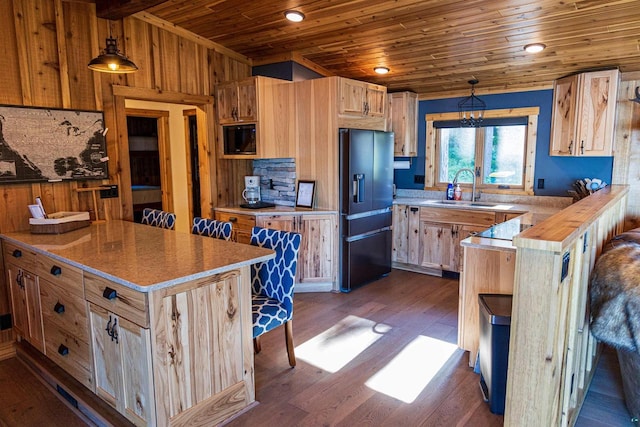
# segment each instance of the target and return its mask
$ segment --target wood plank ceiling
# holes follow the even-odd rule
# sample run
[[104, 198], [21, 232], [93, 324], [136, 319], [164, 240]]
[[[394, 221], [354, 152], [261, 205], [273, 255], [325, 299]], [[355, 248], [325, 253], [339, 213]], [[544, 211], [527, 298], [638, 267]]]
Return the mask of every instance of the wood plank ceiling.
[[[296, 58], [312, 61], [330, 74], [383, 84], [391, 91], [413, 90], [423, 98], [460, 96], [469, 92], [468, 80], [475, 78], [481, 82], [475, 87], [478, 94], [550, 87], [554, 79], [579, 71], [617, 67], [623, 72], [640, 71], [640, 0], [537, 0], [287, 0], [240, 1], [236, 0], [168, 0], [144, 11], [246, 56], [256, 65]], [[287, 8], [304, 12], [306, 19], [299, 24], [285, 21], [283, 13]], [[547, 44], [546, 50], [537, 54], [527, 54], [523, 45], [535, 42]], [[384, 76], [377, 76], [372, 69], [378, 65], [389, 67], [392, 71]]]

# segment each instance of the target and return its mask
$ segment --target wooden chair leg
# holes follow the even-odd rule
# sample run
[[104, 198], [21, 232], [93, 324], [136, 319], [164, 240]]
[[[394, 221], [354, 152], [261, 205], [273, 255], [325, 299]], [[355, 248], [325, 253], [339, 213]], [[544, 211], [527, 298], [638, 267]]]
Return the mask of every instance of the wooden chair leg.
[[285, 338], [288, 356], [290, 366], [295, 368], [296, 364], [296, 360], [295, 356], [293, 339], [292, 332], [292, 320], [285, 323]]
[[253, 339], [254, 351], [256, 354], [260, 352], [261, 350], [260, 338], [258, 337], [257, 337]]

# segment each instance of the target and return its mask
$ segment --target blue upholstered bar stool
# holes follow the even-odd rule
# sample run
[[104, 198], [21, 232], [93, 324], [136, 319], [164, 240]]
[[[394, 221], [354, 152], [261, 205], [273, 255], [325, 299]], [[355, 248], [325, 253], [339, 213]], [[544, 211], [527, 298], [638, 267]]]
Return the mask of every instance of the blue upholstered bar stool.
[[172, 230], [175, 228], [176, 215], [173, 213], [163, 211], [158, 209], [144, 208], [141, 223], [144, 224], [167, 229]]
[[301, 243], [301, 235], [297, 233], [269, 229], [253, 226], [250, 244], [274, 250], [276, 254], [274, 258], [265, 262], [252, 265], [252, 310], [254, 347], [257, 354], [260, 350], [259, 336], [281, 325], [285, 325], [285, 339], [290, 367], [294, 367], [296, 363], [292, 333], [293, 301], [293, 294], [297, 262], [297, 258]]
[[193, 218], [192, 233], [198, 235], [212, 237], [229, 241], [231, 239], [232, 231], [232, 223], [228, 222], [205, 218], [197, 217]]

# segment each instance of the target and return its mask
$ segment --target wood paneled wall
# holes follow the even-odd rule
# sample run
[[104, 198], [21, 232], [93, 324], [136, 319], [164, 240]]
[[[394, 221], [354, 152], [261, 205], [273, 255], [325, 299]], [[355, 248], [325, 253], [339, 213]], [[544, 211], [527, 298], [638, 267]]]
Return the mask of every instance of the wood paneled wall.
[[[0, 104], [104, 111], [109, 163], [109, 183], [122, 184], [122, 170], [129, 167], [118, 163], [120, 150], [126, 149], [126, 129], [119, 129], [115, 109], [117, 104], [112, 89], [113, 85], [190, 95], [213, 95], [215, 83], [251, 76], [251, 69], [249, 60], [194, 35], [173, 29], [169, 26], [140, 14], [116, 22], [96, 18], [94, 3], [60, 0], [9, 0], [0, 2], [0, 36], [3, 41], [3, 51], [0, 61], [3, 77], [0, 81]], [[80, 186], [97, 186], [101, 181], [24, 184], [0, 184], [0, 233], [28, 229], [28, 205], [40, 195], [48, 212], [71, 210], [89, 210], [91, 206], [88, 192], [78, 197], [74, 189]], [[226, 204], [239, 198], [238, 177], [250, 172], [251, 162], [218, 162], [215, 158], [215, 106], [210, 105], [203, 107], [200, 119], [208, 125], [200, 131], [208, 133], [208, 146], [202, 148], [201, 167], [206, 169], [208, 178], [202, 185], [203, 206]], [[117, 38], [119, 49], [138, 65], [139, 71], [132, 74], [112, 75], [93, 72], [87, 68], [88, 61], [99, 53], [110, 33]], [[111, 218], [121, 218], [123, 214], [122, 200], [106, 199], [105, 208], [109, 209]]]
[[630, 186], [630, 190], [625, 221], [625, 230], [640, 227], [640, 104], [629, 100], [636, 97], [635, 89], [640, 86], [640, 72], [623, 74], [618, 91], [617, 104], [616, 131], [614, 143], [614, 156], [612, 184], [626, 184]]

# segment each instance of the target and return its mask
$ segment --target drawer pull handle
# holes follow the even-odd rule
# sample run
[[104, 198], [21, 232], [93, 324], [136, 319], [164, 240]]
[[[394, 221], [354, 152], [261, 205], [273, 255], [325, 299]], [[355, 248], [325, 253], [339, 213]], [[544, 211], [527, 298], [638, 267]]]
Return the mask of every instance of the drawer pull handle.
[[18, 249], [14, 249], [13, 253], [12, 251], [12, 256], [16, 258], [20, 258], [22, 255], [22, 251]]
[[413, 212], [418, 212], [419, 208], [417, 207], [410, 207], [410, 211]]
[[59, 276], [62, 274], [62, 270], [61, 267], [55, 265], [51, 267], [50, 273], [55, 276]]
[[235, 217], [229, 217], [228, 221], [233, 223], [237, 222], [237, 218]]
[[103, 292], [103, 297], [109, 300], [112, 300], [116, 298], [117, 297], [117, 293], [116, 290], [112, 289], [113, 288], [106, 287], [104, 291]]
[[58, 349], [58, 353], [63, 356], [67, 356], [69, 352], [69, 348], [62, 344], [61, 344]]
[[61, 314], [65, 312], [65, 306], [59, 302], [57, 302], [54, 307], [54, 311], [59, 314]]

